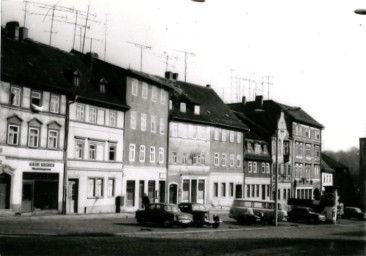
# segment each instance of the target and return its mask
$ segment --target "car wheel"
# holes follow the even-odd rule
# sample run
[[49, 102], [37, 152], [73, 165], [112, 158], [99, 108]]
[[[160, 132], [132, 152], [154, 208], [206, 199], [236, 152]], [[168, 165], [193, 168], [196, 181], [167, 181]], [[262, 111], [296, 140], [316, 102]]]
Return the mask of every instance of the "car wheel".
[[203, 220], [201, 219], [197, 219], [195, 223], [196, 226], [199, 227], [203, 227]]
[[239, 224], [245, 224], [246, 220], [247, 219], [243, 216], [239, 216], [238, 220], [237, 220]]
[[220, 224], [221, 223], [214, 223], [213, 226], [213, 228], [218, 228]]
[[172, 226], [172, 222], [169, 220], [164, 220], [163, 223], [163, 227], [171, 227]]

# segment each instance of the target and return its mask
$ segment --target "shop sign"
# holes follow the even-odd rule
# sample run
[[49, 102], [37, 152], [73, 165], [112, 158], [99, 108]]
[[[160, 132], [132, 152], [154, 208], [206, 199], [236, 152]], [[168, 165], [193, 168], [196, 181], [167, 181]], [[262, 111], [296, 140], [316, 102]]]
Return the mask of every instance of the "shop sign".
[[38, 162], [30, 162], [29, 165], [31, 168], [32, 166], [32, 170], [50, 171], [51, 171], [51, 169], [55, 167], [55, 164], [54, 163]]

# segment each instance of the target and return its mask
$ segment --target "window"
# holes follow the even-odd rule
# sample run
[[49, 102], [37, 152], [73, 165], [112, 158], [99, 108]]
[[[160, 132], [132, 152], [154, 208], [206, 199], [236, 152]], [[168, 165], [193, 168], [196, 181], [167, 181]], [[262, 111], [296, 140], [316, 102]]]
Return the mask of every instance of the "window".
[[139, 157], [139, 161], [141, 162], [145, 162], [145, 145], [140, 145]]
[[11, 125], [11, 123], [8, 127], [8, 131], [7, 144], [12, 145], [18, 145], [19, 142], [20, 126], [16, 125]]
[[266, 173], [270, 173], [270, 164], [268, 163], [266, 163]]
[[259, 189], [259, 185], [257, 183], [256, 188], [256, 197], [259, 197], [259, 191], [260, 193]]
[[214, 165], [217, 166], [219, 165], [219, 153], [214, 153]]
[[171, 125], [172, 131], [172, 137], [177, 137], [178, 135], [178, 128], [176, 123], [174, 123]]
[[316, 145], [314, 147], [314, 156], [316, 159], [320, 159], [320, 147]]
[[89, 159], [94, 160], [96, 159], [96, 144], [89, 144]]
[[99, 89], [101, 93], [105, 93], [106, 89], [106, 81], [105, 80], [101, 80], [99, 85]]
[[147, 115], [145, 113], [141, 113], [141, 131], [146, 131], [146, 121]]
[[254, 197], [255, 197], [255, 185], [251, 185], [251, 196]]
[[183, 200], [188, 201], [189, 201], [189, 192], [190, 180], [186, 179], [184, 179], [183, 182]]
[[200, 106], [199, 105], [195, 105], [194, 108], [194, 114], [196, 115], [200, 115]]
[[116, 127], [117, 125], [117, 112], [113, 111], [110, 111], [109, 114], [109, 125], [113, 127]]
[[165, 105], [167, 101], [167, 98], [164, 90], [161, 90], [160, 96], [161, 104], [164, 104]]
[[10, 100], [10, 104], [13, 106], [20, 106], [21, 100], [21, 88], [12, 86], [11, 89]]
[[239, 143], [240, 145], [242, 138], [241, 137], [241, 133], [239, 132], [237, 132], [237, 143]]
[[41, 98], [42, 95], [41, 92], [33, 91], [31, 93], [31, 104], [38, 106], [41, 106], [42, 105]]
[[224, 130], [222, 130], [222, 141], [225, 142], [226, 142], [226, 131]]
[[110, 145], [109, 148], [109, 160], [111, 161], [115, 161], [116, 159], [116, 145]]
[[252, 173], [252, 162], [248, 162], [248, 173]]
[[115, 184], [114, 186], [115, 182], [115, 179], [111, 178], [108, 178], [107, 196], [109, 197], [113, 197], [115, 194], [114, 190]]
[[151, 116], [151, 131], [152, 133], [156, 133], [156, 116]]
[[91, 198], [98, 197], [102, 197], [103, 195], [103, 179], [101, 178], [89, 178], [88, 181], [88, 197]]
[[148, 95], [148, 84], [146, 82], [142, 82], [142, 98], [147, 99]]
[[172, 163], [177, 163], [177, 152], [172, 152]]
[[235, 132], [230, 131], [230, 136], [229, 134], [230, 140], [230, 142], [233, 143], [234, 141], [234, 136], [235, 138], [234, 133]]
[[265, 173], [265, 163], [262, 163], [261, 165], [261, 169], [262, 173]]
[[262, 152], [262, 148], [260, 144], [256, 143], [255, 145], [255, 149], [254, 149], [256, 154], [261, 154]]
[[252, 143], [248, 142], [247, 145], [247, 152], [249, 153], [253, 153], [253, 150]]
[[226, 197], [226, 183], [221, 183], [221, 195], [222, 197]]
[[50, 112], [55, 113], [59, 113], [60, 101], [60, 97], [56, 95], [51, 95], [50, 100]]
[[214, 140], [217, 141], [219, 140], [219, 129], [215, 128], [214, 133]]
[[234, 167], [234, 154], [230, 154], [230, 167]]
[[158, 101], [158, 88], [157, 88], [153, 86], [152, 89], [152, 101]]
[[84, 116], [85, 110], [85, 106], [83, 105], [79, 105], [78, 103], [77, 108], [76, 119], [80, 121], [84, 121], [84, 120], [85, 114]]
[[253, 162], [253, 173], [257, 173], [257, 162]]
[[173, 108], [173, 101], [171, 100], [169, 100], [169, 110], [172, 110]]
[[39, 128], [30, 127], [29, 129], [28, 142], [28, 146], [31, 147], [38, 147], [39, 145], [39, 132], [40, 132]]
[[237, 167], [241, 167], [241, 155], [237, 155]]
[[153, 180], [149, 180], [148, 183], [148, 196], [150, 200], [150, 201], [154, 202], [155, 198], [155, 181]]
[[136, 79], [132, 79], [132, 95], [137, 96], [138, 94], [138, 80]]
[[198, 153], [194, 153], [196, 154], [191, 154], [193, 158], [193, 164], [200, 164], [200, 154]]
[[155, 162], [155, 147], [151, 146], [150, 149], [150, 162], [153, 163]]
[[222, 153], [222, 166], [226, 166], [226, 154], [224, 153]]
[[306, 174], [306, 178], [310, 178], [310, 175], [311, 165], [306, 164], [305, 167]]
[[92, 106], [89, 110], [89, 121], [92, 123], [97, 123], [97, 109], [93, 107]]
[[186, 112], [186, 103], [182, 102], [180, 104], [180, 111], [184, 113]]
[[134, 160], [135, 162], [135, 144], [130, 144], [129, 147], [129, 161], [133, 162]]
[[200, 156], [200, 163], [203, 165], [207, 164], [206, 163], [205, 153], [201, 153]]
[[251, 186], [250, 185], [246, 185], [247, 189], [247, 197], [250, 198], [250, 190]]
[[310, 159], [312, 155], [311, 146], [311, 144], [306, 144], [305, 147], [305, 154], [307, 159]]
[[230, 188], [229, 186], [230, 192], [229, 196], [232, 197], [234, 196], [234, 183], [231, 183], [229, 184]]
[[165, 134], [165, 126], [164, 119], [162, 118], [160, 118], [160, 134]]
[[58, 147], [58, 131], [54, 130], [48, 130], [48, 148], [53, 149], [57, 149]]
[[77, 70], [75, 70], [73, 74], [73, 85], [79, 87], [80, 85], [80, 72]]
[[289, 142], [288, 141], [284, 141], [284, 155], [289, 155]]
[[213, 183], [214, 187], [213, 191], [214, 189], [214, 197], [218, 197], [218, 184], [216, 181], [215, 183]]
[[164, 148], [160, 147], [159, 150], [159, 162], [161, 165], [164, 161]]
[[319, 165], [315, 165], [314, 168], [314, 174], [316, 178], [319, 177], [319, 172], [320, 168]]
[[286, 199], [287, 198], [287, 194], [286, 196], [287, 189], [283, 189], [283, 199]]
[[76, 148], [75, 150], [76, 154], [76, 158], [79, 159], [83, 159], [84, 157], [84, 142], [79, 141], [77, 142], [76, 143]]
[[187, 153], [183, 153], [182, 156], [182, 164], [187, 164]]
[[132, 129], [136, 129], [137, 119], [137, 112], [135, 111], [131, 111], [130, 124], [130, 128]]

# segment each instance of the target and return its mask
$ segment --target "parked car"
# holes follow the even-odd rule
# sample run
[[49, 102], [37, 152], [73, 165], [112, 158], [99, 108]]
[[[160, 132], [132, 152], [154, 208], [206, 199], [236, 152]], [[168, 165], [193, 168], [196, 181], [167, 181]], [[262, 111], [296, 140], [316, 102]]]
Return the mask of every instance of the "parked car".
[[315, 223], [317, 224], [321, 222], [325, 222], [325, 219], [326, 221], [325, 215], [314, 212], [312, 208], [308, 207], [295, 207], [290, 211], [288, 213], [288, 220], [291, 221], [297, 222], [298, 221], [303, 221], [311, 223]]
[[254, 214], [254, 212], [252, 208], [247, 208], [240, 212], [240, 215], [238, 215], [237, 220], [240, 224], [250, 225], [255, 224], [260, 224], [265, 225], [265, 221], [264, 218], [263, 213], [259, 212], [256, 214]]
[[195, 226], [202, 227], [203, 225], [207, 225], [211, 226], [215, 228], [218, 228], [221, 222], [222, 222], [219, 216], [215, 214], [210, 213], [208, 209], [202, 204], [194, 203], [182, 203], [178, 205], [178, 206], [181, 211], [185, 213], [188, 213], [193, 215], [193, 223]]
[[138, 223], [143, 224], [150, 222], [159, 224], [168, 227], [175, 225], [186, 226], [190, 225], [193, 221], [193, 216], [190, 214], [181, 212], [177, 205], [173, 204], [157, 203], [152, 203], [145, 209], [137, 210], [135, 216]]
[[351, 219], [354, 218], [360, 220], [366, 220], [366, 213], [362, 212], [360, 208], [354, 207], [345, 207], [344, 212], [343, 218]]
[[[260, 201], [241, 199], [235, 199], [230, 210], [229, 217], [237, 220], [238, 221], [243, 219], [243, 215], [247, 214], [249, 207], [253, 211], [254, 215], [259, 216], [264, 223], [274, 223], [275, 217], [275, 210], [274, 212], [275, 202], [273, 201]], [[287, 211], [283, 210], [282, 206], [279, 201], [277, 205], [278, 209], [278, 213], [277, 220], [280, 221], [286, 221]]]

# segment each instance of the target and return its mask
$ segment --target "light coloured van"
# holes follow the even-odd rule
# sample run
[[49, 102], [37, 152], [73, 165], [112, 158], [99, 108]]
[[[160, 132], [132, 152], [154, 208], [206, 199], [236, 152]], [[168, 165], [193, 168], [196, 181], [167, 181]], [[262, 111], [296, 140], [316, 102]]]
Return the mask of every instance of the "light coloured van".
[[[274, 209], [275, 201], [261, 201], [241, 199], [235, 199], [230, 210], [229, 217], [237, 220], [237, 222], [246, 211], [247, 213], [247, 209], [250, 208], [253, 210], [254, 214], [259, 215], [263, 217], [265, 222], [273, 223], [275, 218], [275, 213]], [[277, 221], [285, 221], [287, 216], [287, 212], [283, 208], [280, 202], [278, 202], [278, 216]]]

